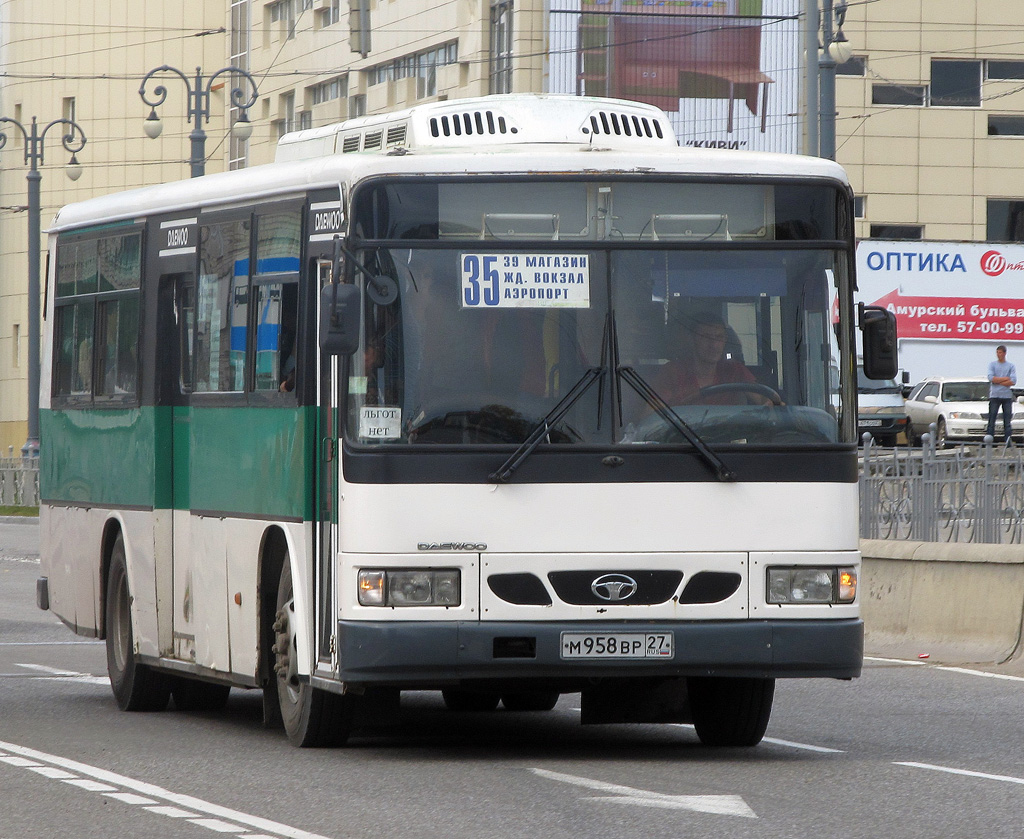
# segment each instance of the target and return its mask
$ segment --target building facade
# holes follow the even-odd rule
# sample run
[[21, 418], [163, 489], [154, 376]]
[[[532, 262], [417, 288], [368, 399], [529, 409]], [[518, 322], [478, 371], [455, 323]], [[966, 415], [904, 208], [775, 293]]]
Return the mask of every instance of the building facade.
[[[221, 68], [226, 60], [228, 9], [196, 0], [173, 3], [115, 0], [43, 3], [11, 0], [0, 5], [0, 116], [19, 122], [31, 134], [33, 118], [43, 136], [40, 190], [43, 266], [45, 272], [45, 229], [62, 205], [96, 195], [188, 176], [189, 132], [185, 84], [173, 78], [166, 79], [167, 99], [161, 109], [165, 130], [158, 140], [147, 140], [142, 129], [148, 110], [137, 93], [147, 71], [165, 64], [194, 72], [195, 67]], [[28, 394], [27, 195], [25, 137], [17, 126], [8, 121], [0, 125], [7, 138], [0, 153], [0, 455], [17, 454], [27, 439]], [[67, 124], [50, 124], [63, 118], [76, 122], [87, 140], [77, 157], [82, 166], [81, 178], [73, 182], [64, 175], [70, 156], [61, 144]], [[223, 141], [226, 110], [223, 91], [215, 91], [207, 146], [213, 150]], [[214, 151], [210, 171], [226, 166], [226, 152]]]
[[1003, 242], [1024, 240], [1024, 170], [1017, 164], [1024, 149], [1024, 6], [973, 0], [882, 0], [849, 4], [843, 27], [854, 57], [837, 69], [837, 160], [846, 167], [858, 197], [858, 235], [862, 238], [881, 238]]

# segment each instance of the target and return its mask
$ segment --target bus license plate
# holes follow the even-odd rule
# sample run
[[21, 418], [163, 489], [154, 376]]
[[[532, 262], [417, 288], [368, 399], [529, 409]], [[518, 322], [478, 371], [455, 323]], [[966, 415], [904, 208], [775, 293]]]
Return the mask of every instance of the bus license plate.
[[882, 420], [878, 419], [869, 419], [865, 420], [861, 420], [859, 424], [863, 427], [880, 427], [882, 424]]
[[561, 636], [561, 659], [641, 659], [654, 658], [671, 659], [674, 654], [674, 636], [672, 632], [658, 633], [619, 633], [607, 634], [563, 632]]

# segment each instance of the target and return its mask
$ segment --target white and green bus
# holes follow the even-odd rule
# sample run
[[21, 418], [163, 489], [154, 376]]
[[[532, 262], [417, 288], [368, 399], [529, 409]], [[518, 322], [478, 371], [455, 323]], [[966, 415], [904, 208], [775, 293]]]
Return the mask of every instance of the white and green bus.
[[777, 678], [859, 676], [864, 642], [858, 595], [856, 327], [869, 373], [892, 376], [891, 317], [854, 308], [853, 198], [841, 167], [816, 158], [679, 148], [664, 113], [639, 103], [571, 97], [513, 95], [437, 103], [286, 135], [272, 164], [97, 198], [62, 208], [50, 229], [41, 408], [42, 573], [36, 599], [80, 635], [105, 639], [112, 692], [124, 710], [218, 708], [232, 687], [262, 689], [265, 719], [302, 746], [343, 744], [360, 714], [409, 690], [440, 690], [452, 710], [549, 710], [563, 693], [581, 693], [582, 723], [691, 721], [706, 745], [755, 745], [765, 733]]

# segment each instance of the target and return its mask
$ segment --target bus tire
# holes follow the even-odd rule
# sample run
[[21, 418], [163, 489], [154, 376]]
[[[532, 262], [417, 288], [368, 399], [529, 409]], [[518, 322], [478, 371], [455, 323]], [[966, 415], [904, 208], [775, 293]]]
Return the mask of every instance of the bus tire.
[[476, 691], [458, 688], [442, 689], [442, 696], [446, 707], [450, 710], [458, 712], [490, 712], [496, 709], [501, 698], [499, 694], [485, 691]]
[[552, 710], [557, 703], [560, 695], [557, 691], [531, 690], [504, 692], [500, 700], [507, 711], [528, 712], [539, 712]]
[[105, 607], [105, 625], [107, 668], [112, 690], [118, 706], [122, 711], [160, 711], [165, 709], [169, 701], [171, 682], [167, 676], [136, 660], [131, 615], [132, 597], [130, 593], [123, 536], [119, 532], [112, 549], [107, 580]]
[[691, 677], [686, 681], [691, 712], [696, 732], [703, 745], [715, 747], [753, 747], [762, 740], [768, 724], [773, 703], [775, 680], [768, 678]]
[[180, 711], [214, 712], [222, 710], [227, 703], [230, 691], [230, 685], [208, 682], [182, 677], [177, 677], [171, 689], [171, 694], [176, 709]]
[[299, 679], [297, 665], [297, 637], [294, 630], [295, 618], [293, 585], [289, 557], [285, 554], [278, 588], [276, 617], [273, 627], [275, 635], [274, 654], [274, 669], [283, 724], [290, 742], [298, 747], [332, 747], [344, 745], [351, 731], [353, 715], [352, 697], [333, 693], [318, 689]]

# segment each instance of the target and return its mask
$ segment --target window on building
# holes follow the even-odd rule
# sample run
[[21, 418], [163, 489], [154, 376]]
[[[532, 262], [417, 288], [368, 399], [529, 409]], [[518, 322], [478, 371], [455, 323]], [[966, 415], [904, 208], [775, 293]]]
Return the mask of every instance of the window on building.
[[877, 239], [918, 240], [923, 239], [923, 226], [919, 225], [895, 224], [872, 224], [870, 227], [870, 238]]
[[993, 136], [1024, 136], [1024, 117], [1018, 116], [989, 115], [988, 120], [988, 135]]
[[437, 94], [436, 68], [458, 62], [458, 43], [453, 41], [439, 47], [411, 54], [368, 68], [367, 73], [368, 85], [374, 85], [410, 77], [417, 77], [417, 95], [420, 98]]
[[309, 90], [311, 101], [314, 106], [347, 96], [347, 76], [339, 76], [312, 86]]
[[76, 97], [64, 97], [62, 104], [62, 115], [64, 119], [73, 122], [76, 120]]
[[865, 210], [866, 196], [859, 195], [854, 197], [854, 214], [855, 218], [861, 219], [865, 218]]
[[857, 76], [862, 77], [866, 75], [866, 56], [851, 56], [850, 59], [836, 66], [836, 75]]
[[[230, 65], [245, 70], [249, 70], [249, 60], [251, 29], [250, 4], [249, 0], [232, 0], [230, 14], [231, 27], [230, 36]], [[237, 138], [232, 131], [229, 137], [229, 169], [240, 169], [246, 167], [248, 160], [248, 140]], [[240, 77], [232, 77], [232, 87], [246, 90], [245, 80]], [[241, 110], [233, 106], [230, 110], [231, 124], [237, 121]]]
[[1024, 199], [1013, 200], [1003, 199], [988, 199], [987, 204], [987, 231], [986, 240], [992, 242], [1024, 242]]
[[16, 369], [20, 367], [21, 353], [21, 331], [19, 323], [14, 323], [12, 333], [12, 366]]
[[362, 94], [349, 97], [349, 117], [352, 118], [362, 116], [367, 113], [367, 108], [366, 95]]
[[317, 12], [317, 20], [319, 28], [324, 28], [336, 24], [340, 21], [341, 13], [341, 0], [330, 0], [327, 4]]
[[297, 120], [297, 126], [298, 130], [303, 130], [312, 128], [312, 111], [302, 111], [298, 113]]
[[872, 104], [879, 105], [894, 105], [923, 106], [925, 102], [925, 87], [914, 85], [872, 84]]
[[494, 94], [512, 93], [513, 23], [513, 0], [500, 0], [492, 4], [490, 16], [490, 92]]
[[982, 62], [978, 60], [963, 61], [959, 60], [944, 60], [932, 59], [931, 66], [930, 105], [935, 106], [964, 107], [979, 107], [981, 103], [981, 74]]
[[271, 23], [280, 23], [284, 31], [284, 35], [288, 39], [294, 38], [296, 21], [295, 0], [278, 0], [268, 6]]
[[986, 62], [986, 72], [988, 80], [1024, 80], [1024, 61], [1012, 60], [990, 60]]
[[280, 95], [279, 119], [274, 122], [278, 138], [296, 129], [295, 92], [291, 91]]

